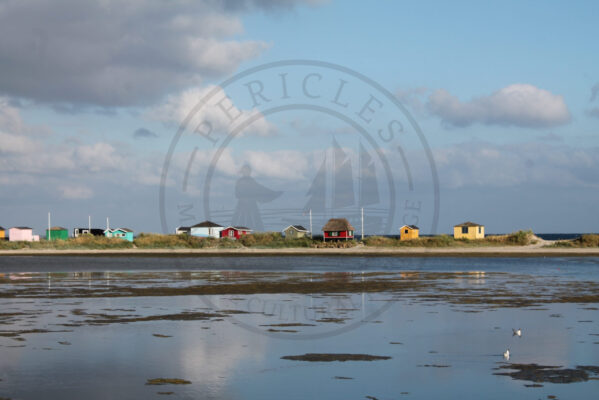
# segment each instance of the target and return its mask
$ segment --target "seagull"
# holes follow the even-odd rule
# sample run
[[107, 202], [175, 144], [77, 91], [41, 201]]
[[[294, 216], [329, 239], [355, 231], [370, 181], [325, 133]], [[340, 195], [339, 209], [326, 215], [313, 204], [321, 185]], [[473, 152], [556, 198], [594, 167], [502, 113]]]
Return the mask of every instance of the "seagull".
[[508, 348], [503, 354], [504, 359], [507, 361], [509, 361], [510, 356], [510, 352]]
[[522, 333], [520, 328], [518, 329], [512, 329], [513, 331], [513, 336], [516, 336], [521, 337]]

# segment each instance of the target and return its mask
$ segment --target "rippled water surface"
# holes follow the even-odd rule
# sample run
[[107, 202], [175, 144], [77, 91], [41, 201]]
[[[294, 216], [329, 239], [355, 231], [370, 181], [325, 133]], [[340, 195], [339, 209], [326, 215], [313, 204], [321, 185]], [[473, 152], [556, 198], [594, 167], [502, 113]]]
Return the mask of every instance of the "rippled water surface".
[[[593, 399], [599, 391], [599, 370], [576, 368], [599, 366], [599, 277], [598, 258], [356, 258], [352, 257], [204, 258], [5, 257], [0, 259], [0, 398], [25, 399], [91, 399], [186, 398], [278, 399], [333, 398], [344, 399], [515, 398]], [[499, 368], [510, 364], [557, 366], [553, 381], [540, 373], [515, 378], [496, 374], [515, 371]], [[385, 356], [391, 358], [371, 361], [304, 361], [281, 358], [320, 352], [325, 359], [341, 354]], [[147, 385], [149, 379], [176, 378], [186, 384]], [[565, 367], [583, 378], [570, 383], [552, 383], [563, 379]], [[522, 337], [513, 336], [512, 328], [522, 328]], [[511, 354], [509, 361], [501, 355], [509, 347]]]

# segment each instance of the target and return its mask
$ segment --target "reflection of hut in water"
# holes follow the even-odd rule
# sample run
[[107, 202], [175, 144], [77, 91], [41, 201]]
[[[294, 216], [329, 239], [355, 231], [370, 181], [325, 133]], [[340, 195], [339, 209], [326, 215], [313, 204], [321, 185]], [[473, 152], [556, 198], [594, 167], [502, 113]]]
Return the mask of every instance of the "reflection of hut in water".
[[400, 272], [400, 278], [405, 279], [415, 279], [419, 277], [419, 273], [417, 272]]
[[323, 275], [324, 279], [330, 281], [350, 281], [352, 278], [352, 273], [350, 272], [325, 272]]

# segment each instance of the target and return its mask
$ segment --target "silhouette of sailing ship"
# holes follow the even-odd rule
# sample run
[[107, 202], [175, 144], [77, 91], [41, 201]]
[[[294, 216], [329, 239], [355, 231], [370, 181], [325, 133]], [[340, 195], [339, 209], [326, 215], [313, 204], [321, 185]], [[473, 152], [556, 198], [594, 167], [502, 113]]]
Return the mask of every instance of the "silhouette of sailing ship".
[[264, 230], [279, 230], [290, 224], [308, 224], [308, 212], [312, 210], [314, 234], [318, 235], [326, 220], [333, 217], [345, 217], [355, 222], [359, 235], [361, 210], [364, 207], [364, 227], [367, 234], [383, 233], [384, 228], [383, 224], [388, 217], [388, 210], [381, 202], [375, 160], [360, 142], [357, 160], [353, 160], [333, 137], [332, 144], [325, 152], [324, 158], [306, 194], [307, 200], [302, 209], [301, 204], [281, 203], [272, 208], [264, 207], [281, 196], [282, 192], [269, 189], [254, 180], [248, 167], [242, 171], [242, 176], [236, 184], [235, 195], [238, 201], [236, 207], [232, 210], [223, 206], [212, 209], [209, 217], [218, 221], [231, 220], [233, 224], [245, 225], [257, 231]]
[[[309, 197], [304, 207], [304, 212], [311, 210], [313, 214], [319, 214], [326, 218], [333, 216], [343, 216], [351, 218], [359, 217], [362, 208], [366, 209], [364, 223], [366, 232], [380, 231], [385, 210], [381, 208], [371, 207], [380, 203], [379, 190], [375, 162], [363, 145], [359, 144], [359, 159], [357, 183], [358, 183], [357, 200], [355, 195], [354, 176], [351, 158], [341, 147], [333, 137], [331, 150], [327, 151], [320, 167], [306, 195]], [[327, 153], [332, 153], [332, 166], [328, 166]]]

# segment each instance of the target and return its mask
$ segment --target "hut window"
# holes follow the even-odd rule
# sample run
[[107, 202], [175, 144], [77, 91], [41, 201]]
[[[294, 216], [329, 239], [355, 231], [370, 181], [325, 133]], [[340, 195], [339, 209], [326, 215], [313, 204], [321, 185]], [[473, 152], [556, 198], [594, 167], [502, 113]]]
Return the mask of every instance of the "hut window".
[[340, 234], [337, 232], [331, 232], [331, 236], [334, 237], [338, 236]]
[[408, 234], [409, 230], [408, 232], [408, 229], [405, 229], [404, 233], [407, 234]]
[[467, 226], [463, 226], [462, 229], [462, 234], [468, 234], [468, 228]]
[[478, 232], [479, 234], [482, 233], [482, 227], [479, 226], [478, 228]]

